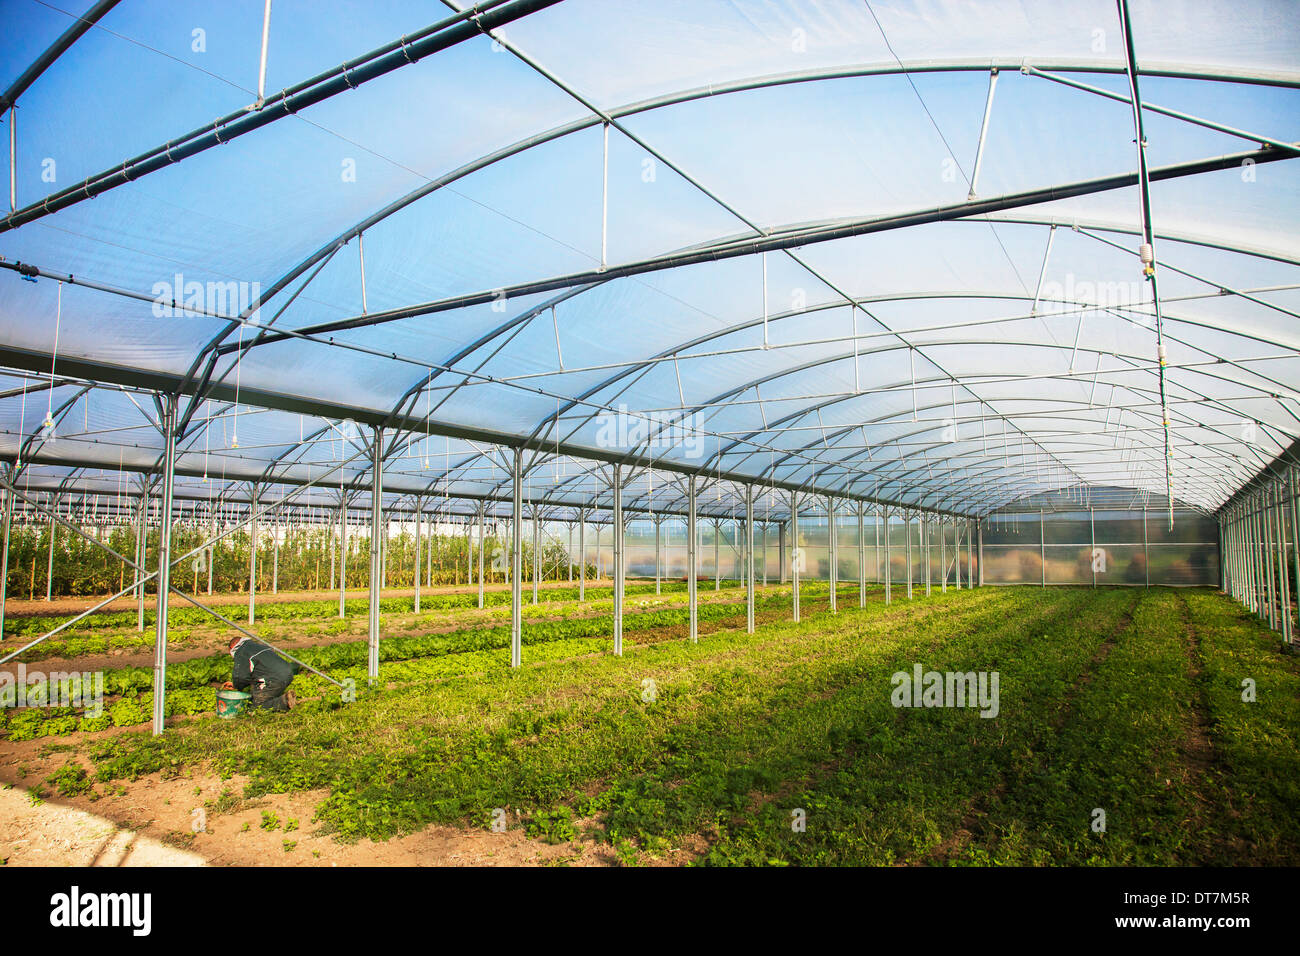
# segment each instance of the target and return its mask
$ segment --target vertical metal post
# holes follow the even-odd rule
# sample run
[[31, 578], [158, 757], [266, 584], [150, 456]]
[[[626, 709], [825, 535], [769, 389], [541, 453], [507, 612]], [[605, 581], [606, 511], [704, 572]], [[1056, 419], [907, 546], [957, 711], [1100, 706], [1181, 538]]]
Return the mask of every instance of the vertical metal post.
[[835, 506], [833, 497], [827, 495], [828, 541], [828, 579], [830, 596], [829, 603], [829, 609], [832, 614], [837, 613], [838, 559], [838, 551], [837, 530], [835, 520]]
[[906, 595], [909, 602], [913, 597], [913, 576], [911, 532], [912, 526], [912, 518], [909, 513], [904, 518], [905, 557], [906, 567]]
[[888, 509], [884, 509], [881, 514], [882, 529], [881, 534], [884, 540], [883, 571], [885, 590], [885, 604], [889, 606], [892, 602], [892, 551]]
[[514, 448], [512, 461], [511, 576], [511, 668], [521, 667], [522, 651], [522, 547], [521, 543], [522, 529], [522, 494], [523, 448]]
[[613, 519], [614, 528], [613, 553], [613, 584], [614, 652], [615, 656], [622, 656], [623, 642], [624, 546], [624, 527], [622, 503], [622, 465], [615, 462], [612, 467]]
[[978, 581], [979, 587], [983, 587], [985, 582], [984, 577], [983, 542], [982, 524], [976, 523], [977, 541]]
[[692, 473], [688, 478], [687, 558], [687, 570], [689, 621], [689, 635], [692, 643], [698, 643], [697, 567], [697, 477]]
[[716, 518], [713, 522], [713, 560], [715, 575], [715, 592], [720, 590], [720, 543], [721, 521]]
[[[9, 563], [9, 556], [13, 506], [13, 494], [7, 483], [4, 489], [3, 548], [3, 553], [0, 557], [0, 640], [4, 637], [5, 614], [7, 598], [7, 582]], [[10, 478], [14, 477], [14, 472], [10, 470]]]
[[[278, 519], [272, 524], [273, 540], [273, 557], [272, 594], [278, 594], [278, 557], [280, 549], [280, 523]], [[288, 525], [286, 523], [285, 527], [287, 536]]]
[[1289, 489], [1292, 548], [1292, 556], [1294, 579], [1299, 597], [1300, 595], [1300, 503], [1297, 499], [1296, 474], [1294, 468], [1289, 468], [1287, 474], [1287, 478]]
[[484, 517], [485, 507], [481, 502], [477, 510], [478, 534], [478, 552], [477, 556], [478, 562], [477, 574], [478, 580], [478, 609], [484, 608], [485, 600], [485, 583], [484, 566], [486, 546], [484, 527]]
[[867, 592], [866, 583], [865, 554], [865, 535], [864, 518], [865, 504], [859, 500], [857, 507], [857, 527], [858, 561], [859, 607], [865, 609]]
[[961, 520], [954, 518], [953, 522], [954, 530], [954, 573], [955, 587], [958, 591], [962, 589], [961, 552]]
[[340, 563], [339, 586], [339, 605], [338, 616], [341, 620], [345, 615], [345, 604], [347, 584], [347, 558], [348, 554], [347, 533], [347, 505], [346, 496], [341, 496], [340, 511]]
[[568, 522], [568, 547], [566, 552], [567, 574], [568, 582], [572, 585], [574, 562], [573, 558], [574, 552], [574, 536], [573, 532], [574, 528], [573, 522]]
[[1264, 526], [1264, 538], [1267, 573], [1267, 591], [1270, 627], [1279, 631], [1278, 610], [1278, 581], [1275, 571], [1275, 539], [1271, 490], [1267, 486], [1262, 493], [1261, 507]]
[[967, 582], [968, 588], [973, 589], [975, 586], [975, 575], [973, 542], [974, 530], [972, 521], [968, 518], [965, 523], [967, 527]]
[[755, 566], [754, 559], [755, 553], [753, 535], [754, 525], [753, 486], [748, 484], [745, 487], [745, 504], [746, 508], [745, 527], [745, 559], [744, 574], [746, 582], [747, 620], [747, 633], [755, 633]]
[[1274, 513], [1278, 545], [1279, 611], [1279, 619], [1283, 640], [1289, 644], [1292, 638], [1290, 607], [1290, 585], [1287, 567], [1287, 545], [1284, 515], [1284, 498], [1281, 481], [1273, 485]]
[[779, 583], [783, 586], [786, 582], [786, 568], [787, 534], [785, 524], [778, 522], [778, 571]]
[[941, 593], [947, 594], [947, 589], [948, 571], [946, 563], [946, 522], [940, 518], [939, 525], [940, 551]]
[[1040, 586], [1045, 587], [1046, 580], [1045, 541], [1045, 520], [1043, 511], [1040, 507], [1040, 571], [1041, 579]]
[[419, 614], [421, 610], [421, 582], [422, 560], [422, 530], [423, 516], [422, 512], [423, 498], [417, 495], [415, 500], [414, 531], [414, 565], [413, 584], [414, 588], [413, 603], [413, 613]]
[[47, 588], [45, 601], [49, 603], [52, 599], [52, 582], [56, 527], [54, 512], [57, 508], [57, 498], [51, 498], [51, 513], [48, 530], [49, 540], [47, 567]]
[[143, 633], [145, 613], [145, 585], [142, 580], [147, 568], [147, 526], [146, 521], [148, 492], [147, 481], [142, 490], [138, 516], [137, 533], [137, 561], [138, 569], [135, 573], [137, 584], [136, 590], [137, 604], [137, 632]]
[[166, 682], [166, 661], [168, 626], [168, 608], [173, 485], [175, 454], [175, 431], [176, 397], [171, 395], [163, 395], [160, 400], [164, 446], [162, 459], [158, 588], [156, 614], [156, 632], [153, 677], [153, 712], [152, 731], [155, 736], [163, 733], [165, 716]]
[[533, 542], [532, 569], [532, 604], [538, 604], [539, 598], [539, 587], [541, 572], [541, 548], [540, 525], [538, 508], [534, 507], [532, 513], [532, 538]]
[[932, 594], [930, 522], [928, 515], [922, 513], [921, 520], [921, 530], [920, 534], [921, 544], [924, 560], [924, 579], [926, 595], [928, 597]]
[[661, 591], [661, 529], [662, 519], [656, 516], [654, 520], [655, 532], [655, 591], [656, 595], [660, 595]]
[[367, 678], [370, 683], [377, 681], [379, 675], [380, 603], [382, 583], [383, 465], [382, 457], [383, 427], [375, 426], [373, 431], [371, 453], [371, 513], [368, 612], [368, 659]]
[[16, 106], [11, 106], [9, 110], [9, 141], [10, 153], [9, 160], [10, 185], [9, 196], [11, 212], [16, 211]]
[[579, 602], [585, 602], [585, 578], [586, 560], [585, 537], [585, 523], [586, 509], [579, 509], [579, 532]]
[[258, 522], [259, 487], [256, 482], [251, 485], [249, 532], [250, 553], [249, 558], [249, 582], [248, 623], [251, 627], [255, 622], [255, 601], [257, 578]]
[[770, 523], [766, 521], [761, 523], [762, 533], [762, 583], [765, 589], [768, 585], [768, 540], [770, 532]]
[[[207, 593], [210, 597], [213, 592], [214, 569], [216, 549], [216, 545], [214, 542], [207, 550]], [[211, 516], [211, 537], [215, 539], [217, 532], [217, 523], [216, 514], [214, 509]]]
[[800, 622], [800, 577], [801, 565], [804, 559], [804, 554], [800, 544], [798, 521], [798, 493], [793, 491], [790, 493], [791, 555], [793, 620], [796, 623]]

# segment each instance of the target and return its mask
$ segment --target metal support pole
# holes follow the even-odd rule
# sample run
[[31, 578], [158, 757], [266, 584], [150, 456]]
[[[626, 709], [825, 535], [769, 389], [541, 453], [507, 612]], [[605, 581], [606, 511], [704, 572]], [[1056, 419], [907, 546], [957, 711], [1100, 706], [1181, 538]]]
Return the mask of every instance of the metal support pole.
[[485, 579], [484, 568], [486, 545], [484, 526], [485, 507], [481, 503], [477, 510], [478, 532], [478, 565], [477, 569], [478, 585], [478, 600], [477, 605], [479, 609], [483, 609], [485, 605]]
[[538, 604], [539, 598], [539, 585], [541, 573], [541, 553], [540, 523], [538, 510], [534, 507], [532, 515], [532, 537], [533, 541], [532, 570], [532, 604]]
[[345, 615], [345, 604], [347, 584], [347, 557], [348, 553], [347, 534], [347, 507], [346, 498], [342, 498], [340, 505], [340, 546], [339, 603], [338, 616], [341, 620]]
[[977, 523], [976, 527], [977, 537], [978, 581], [979, 587], [983, 587], [985, 582], [984, 577], [983, 538], [982, 529], [982, 525]]
[[368, 661], [367, 678], [370, 683], [377, 681], [379, 674], [379, 629], [382, 562], [382, 457], [383, 429], [379, 426], [374, 426], [371, 451], [371, 508], [370, 555], [368, 609]]
[[173, 484], [175, 453], [176, 397], [164, 394], [160, 399], [161, 417], [164, 445], [161, 467], [160, 527], [155, 652], [153, 674], [153, 712], [152, 731], [155, 736], [161, 734], [164, 728], [166, 688], [166, 662], [168, 627], [168, 613]]
[[657, 596], [661, 594], [661, 529], [662, 519], [656, 517], [654, 521], [655, 531], [655, 592]]
[[1040, 575], [1041, 577], [1040, 586], [1045, 588], [1046, 580], [1045, 541], [1045, 522], [1043, 510], [1040, 507]]
[[941, 519], [939, 523], [940, 551], [941, 587], [941, 593], [947, 594], [948, 569], [946, 562], [946, 522]]
[[517, 447], [513, 452], [512, 466], [511, 567], [511, 668], [521, 667], [522, 654], [522, 502], [523, 450]]
[[961, 556], [961, 521], [955, 518], [953, 522], [954, 530], [954, 581], [956, 590], [962, 590]]
[[713, 559], [715, 575], [715, 592], [720, 590], [720, 537], [721, 521], [715, 519], [713, 522]]
[[859, 608], [866, 608], [867, 589], [866, 585], [864, 519], [865, 504], [859, 500], [857, 508], [858, 575], [859, 591]]
[[614, 652], [615, 656], [622, 656], [623, 644], [623, 636], [624, 556], [624, 526], [622, 502], [622, 465], [615, 462], [612, 467], [613, 521], [613, 602]]
[[692, 643], [698, 643], [697, 564], [698, 559], [697, 538], [697, 478], [693, 474], [688, 476], [687, 558], [687, 572], [689, 619], [689, 635]]
[[1283, 640], [1289, 644], [1292, 640], [1290, 605], [1290, 583], [1287, 568], [1287, 545], [1284, 515], [1285, 511], [1284, 507], [1285, 499], [1280, 481], [1273, 488], [1274, 501], [1275, 505], [1274, 509], [1278, 546], [1279, 593], [1280, 599], [1279, 616]]
[[1295, 469], [1288, 469], [1287, 477], [1290, 495], [1290, 509], [1293, 571], [1295, 584], [1300, 597], [1300, 501], [1297, 497], [1297, 489]]
[[[272, 594], [278, 594], [278, 557], [280, 549], [280, 524], [278, 519], [272, 524], [273, 540], [273, 557]], [[286, 521], [286, 537], [288, 525]]]
[[56, 525], [53, 512], [57, 507], [57, 498], [51, 498], [51, 514], [48, 529], [49, 542], [47, 566], [47, 589], [44, 601], [48, 602], [52, 600], [52, 583]]
[[419, 614], [421, 610], [421, 590], [422, 546], [423, 502], [422, 495], [415, 498], [414, 535], [413, 613]]
[[770, 523], [766, 521], [761, 523], [762, 533], [762, 584], [765, 589], [768, 585], [768, 541], [770, 529]]
[[926, 597], [932, 594], [930, 543], [930, 523], [928, 517], [924, 513], [921, 517], [920, 543], [924, 560], [924, 580]]
[[[3, 547], [3, 553], [0, 557], [0, 639], [4, 638], [5, 615], [7, 596], [7, 584], [13, 505], [13, 495], [9, 488], [4, 488]], [[16, 477], [11, 469], [10, 478]]]
[[259, 486], [255, 483], [251, 485], [249, 541], [250, 545], [249, 562], [249, 582], [248, 623], [251, 628], [255, 622], [255, 602], [257, 575]]
[[974, 589], [975, 585], [974, 550], [973, 539], [974, 531], [971, 520], [967, 519], [966, 523], [967, 527], [967, 578], [968, 588]]
[[585, 536], [585, 523], [586, 511], [580, 508], [578, 525], [579, 533], [579, 602], [585, 602], [585, 577], [586, 561]]
[[136, 589], [137, 607], [137, 632], [144, 633], [145, 604], [145, 584], [142, 577], [147, 570], [147, 529], [146, 518], [148, 493], [146, 487], [142, 492], [138, 515], [137, 532], [137, 556], [136, 563], [138, 568], [135, 574], [138, 584]]
[[[216, 546], [214, 542], [207, 550], [207, 593], [210, 597], [213, 592], [214, 568], [215, 562]], [[212, 528], [211, 536], [214, 540], [217, 535], [217, 523], [215, 509], [210, 519]]]
[[746, 582], [747, 621], [747, 633], [754, 633], [755, 627], [755, 555], [753, 535], [754, 523], [753, 516], [753, 485], [745, 485], [745, 504], [746, 508], [745, 527], [745, 567], [744, 574]]
[[1270, 490], [1266, 488], [1261, 494], [1261, 515], [1263, 526], [1262, 538], [1265, 551], [1266, 583], [1266, 595], [1268, 606], [1268, 616], [1270, 627], [1275, 630], [1279, 630], [1278, 615], [1278, 582], [1275, 574], [1274, 545], [1274, 532]]
[[799, 497], [797, 492], [790, 492], [791, 556], [793, 620], [796, 624], [800, 622], [800, 577], [801, 567], [804, 557], [800, 543], [798, 521], [798, 509]]
[[833, 497], [827, 496], [828, 535], [828, 579], [830, 596], [829, 601], [829, 609], [832, 614], [837, 613], [838, 561], [838, 539], [835, 517], [835, 507]]
[[787, 575], [787, 565], [786, 558], [787, 544], [786, 540], [787, 534], [785, 524], [778, 522], [778, 562], [779, 582], [782, 586], [786, 583]]
[[906, 596], [909, 601], [913, 599], [913, 576], [911, 532], [912, 526], [912, 518], [910, 514], [904, 517], [905, 558], [906, 566]]
[[884, 539], [884, 556], [883, 565], [885, 592], [885, 605], [892, 604], [892, 551], [888, 509], [881, 513], [881, 521], [883, 525], [881, 533]]

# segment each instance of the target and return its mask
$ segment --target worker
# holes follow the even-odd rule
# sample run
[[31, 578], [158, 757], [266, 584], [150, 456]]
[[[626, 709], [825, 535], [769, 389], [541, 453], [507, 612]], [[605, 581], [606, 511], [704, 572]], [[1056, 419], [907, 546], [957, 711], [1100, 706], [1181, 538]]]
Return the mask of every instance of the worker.
[[287, 711], [295, 706], [296, 700], [289, 686], [294, 676], [300, 669], [299, 665], [283, 658], [267, 645], [242, 635], [235, 635], [227, 645], [232, 658], [232, 680], [225, 683], [224, 688], [250, 692], [252, 706], [264, 707], [273, 711]]

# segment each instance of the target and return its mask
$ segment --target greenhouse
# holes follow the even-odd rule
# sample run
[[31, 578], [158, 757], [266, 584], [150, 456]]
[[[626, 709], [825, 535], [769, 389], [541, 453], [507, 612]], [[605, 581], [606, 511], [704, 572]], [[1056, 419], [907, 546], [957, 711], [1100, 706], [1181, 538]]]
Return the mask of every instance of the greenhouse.
[[[1296, 864], [1300, 671], [1293, 651], [1300, 572], [1300, 192], [1300, 16], [1287, 0], [608, 1], [604, 0], [175, 4], [138, 0], [3, 0], [0, 75], [8, 206], [0, 215], [0, 679], [0, 777], [34, 765], [47, 797], [97, 801], [151, 778], [219, 830], [237, 818], [276, 853], [330, 855], [348, 839], [410, 840], [435, 823], [511, 837], [519, 854], [597, 845], [610, 862], [872, 864]], [[890, 707], [890, 673], [954, 669], [1002, 679], [999, 714]], [[1178, 782], [1173, 796], [1134, 784], [1099, 832], [1087, 819], [1122, 769], [1076, 762], [1067, 751], [1095, 733], [1118, 734], [1126, 775]], [[242, 640], [298, 674], [268, 707], [227, 681]], [[881, 726], [969, 763], [958, 781], [932, 779], [878, 739]], [[791, 828], [787, 794], [838, 813], [832, 832]], [[247, 862], [213, 840], [205, 827], [181, 848], [213, 862]], [[260, 811], [217, 810], [270, 794], [291, 802]], [[301, 833], [276, 829], [267, 816], [306, 813]], [[606, 731], [581, 759], [560, 748]], [[1047, 793], [1079, 793], [1064, 810]]]

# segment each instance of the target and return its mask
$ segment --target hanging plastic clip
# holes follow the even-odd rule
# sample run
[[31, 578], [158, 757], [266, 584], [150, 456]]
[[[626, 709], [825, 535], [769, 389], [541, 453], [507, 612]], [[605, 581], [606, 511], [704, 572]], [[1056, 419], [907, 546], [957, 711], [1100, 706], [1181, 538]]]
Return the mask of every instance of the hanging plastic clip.
[[1139, 255], [1142, 265], [1142, 270], [1144, 275], [1149, 278], [1154, 275], [1154, 253], [1153, 246], [1149, 243], [1143, 243], [1139, 248]]

